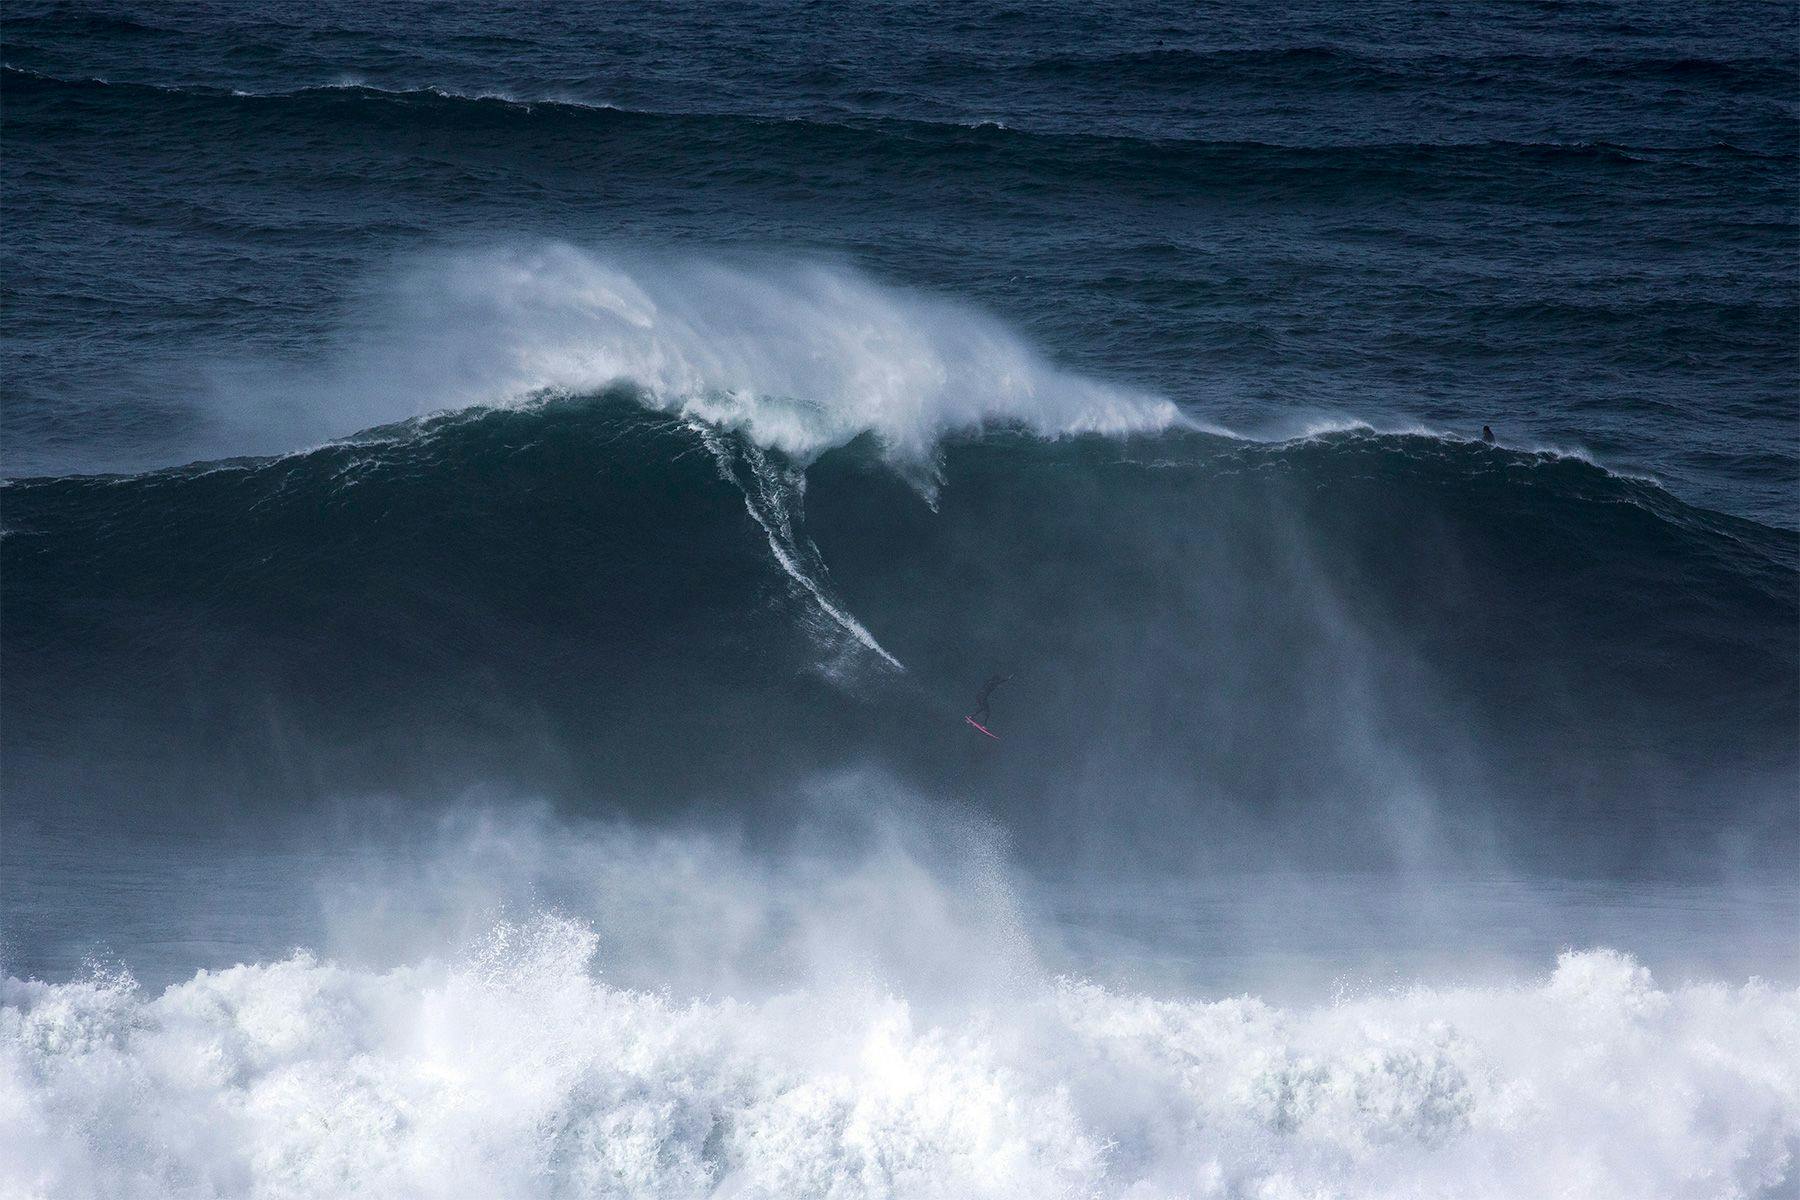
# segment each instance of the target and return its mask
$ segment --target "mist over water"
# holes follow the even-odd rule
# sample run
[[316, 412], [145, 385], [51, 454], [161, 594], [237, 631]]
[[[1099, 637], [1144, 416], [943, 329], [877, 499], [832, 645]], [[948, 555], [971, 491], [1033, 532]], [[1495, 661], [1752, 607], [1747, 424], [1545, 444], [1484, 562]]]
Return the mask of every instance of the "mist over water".
[[692, 258], [591, 253], [553, 243], [428, 255], [385, 285], [368, 311], [355, 313], [311, 375], [261, 380], [228, 377], [215, 404], [241, 407], [215, 419], [252, 425], [241, 436], [285, 449], [295, 444], [286, 420], [304, 421], [318, 440], [435, 411], [560, 395], [590, 395], [617, 384], [634, 386], [649, 405], [719, 428], [741, 431], [759, 446], [805, 462], [822, 451], [870, 434], [895, 461], [925, 467], [942, 434], [1008, 420], [1045, 434], [1154, 432], [1183, 422], [1171, 402], [1058, 370], [1004, 326], [977, 309], [876, 284], [853, 270], [821, 264], [766, 263], [751, 268]]
[[325, 950], [299, 950], [145, 989], [126, 973], [97, 966], [62, 985], [8, 981], [5, 1020], [11, 1182], [75, 1195], [300, 1194], [343, 1186], [444, 1197], [554, 1187], [659, 1195], [938, 1192], [991, 1195], [1215, 1194], [1449, 1195], [1477, 1176], [1490, 1194], [1532, 1193], [1583, 1176], [1669, 1196], [1753, 1192], [1780, 1184], [1794, 1135], [1793, 1033], [1800, 997], [1790, 985], [1667, 980], [1613, 949], [1570, 950], [1537, 968], [1478, 983], [1339, 982], [1330, 996], [1283, 1004], [1243, 994], [1146, 993], [1055, 968], [1057, 927], [1016, 888], [1000, 833], [976, 819], [911, 806], [878, 779], [835, 779], [814, 791], [814, 822], [774, 852], [711, 826], [653, 830], [617, 822], [567, 822], [532, 807], [462, 812], [411, 845], [348, 853], [321, 877]]
[[[576, 10], [446, 5], [420, 14], [363, 4], [165, 13], [129, 4], [12, 5], [4, 15], [0, 602], [0, 1194], [25, 1196], [1746, 1197], [1790, 1194], [1800, 1154], [1800, 546], [1794, 535], [1793, 61], [1748, 6], [1378, 12], [1122, 10], [837, 11], [831, 48], [797, 11], [633, 9], [599, 36]], [[962, 724], [992, 675], [991, 740]]]

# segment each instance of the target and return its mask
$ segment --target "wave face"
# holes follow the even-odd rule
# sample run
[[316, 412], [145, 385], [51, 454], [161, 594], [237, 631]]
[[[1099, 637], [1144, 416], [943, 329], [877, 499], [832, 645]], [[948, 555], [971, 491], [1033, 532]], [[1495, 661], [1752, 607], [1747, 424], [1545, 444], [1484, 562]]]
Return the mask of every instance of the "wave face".
[[[1414, 434], [1346, 431], [1267, 445], [1198, 431], [1046, 440], [1022, 428], [949, 437], [922, 491], [872, 432], [803, 464], [743, 432], [709, 426], [634, 387], [424, 418], [303, 453], [134, 476], [19, 481], [8, 488], [4, 601], [8, 792], [18, 806], [108, 806], [123, 793], [146, 820], [271, 803], [286, 811], [349, 792], [444, 796], [483, 781], [647, 811], [671, 811], [865, 759], [1019, 821], [1038, 851], [1095, 838], [1120, 846], [1154, 828], [1171, 854], [1241, 836], [1334, 827], [1333, 854], [1402, 855], [1411, 840], [1498, 838], [1551, 856], [1625, 863], [1712, 854], [1728, 842], [1783, 854], [1795, 841], [1783, 782], [1793, 769], [1795, 559], [1786, 534], [1702, 510], [1577, 459]], [[956, 723], [976, 674], [1014, 669], [1022, 680], [1005, 723], [1030, 749], [973, 760]], [[1122, 786], [1138, 797], [1103, 835], [1072, 815], [1114, 806]]]

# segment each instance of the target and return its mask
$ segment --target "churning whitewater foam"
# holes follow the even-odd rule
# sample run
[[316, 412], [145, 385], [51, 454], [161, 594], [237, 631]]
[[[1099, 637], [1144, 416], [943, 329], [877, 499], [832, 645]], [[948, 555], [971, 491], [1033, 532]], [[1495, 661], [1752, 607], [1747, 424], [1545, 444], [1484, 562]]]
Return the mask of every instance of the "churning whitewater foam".
[[[724, 836], [484, 817], [411, 866], [372, 862], [364, 884], [337, 880], [341, 923], [411, 948], [402, 967], [383, 969], [337, 931], [344, 958], [297, 951], [283, 959], [205, 972], [152, 995], [121, 968], [58, 984], [10, 979], [0, 986], [0, 1195], [21, 1197], [608, 1196], [703, 1197], [1124, 1197], [1459, 1197], [1708, 1198], [1776, 1195], [1796, 1177], [1800, 1132], [1800, 991], [1760, 983], [1659, 985], [1637, 961], [1608, 949], [1563, 953], [1549, 977], [1502, 986], [1374, 991], [1315, 1006], [1134, 994], [1046, 972], [994, 838], [977, 827], [949, 830], [856, 806], [821, 810], [799, 844], [769, 859]], [[523, 894], [543, 897], [523, 920], [503, 916]], [[406, 927], [411, 906], [442, 933]]]
[[[278, 409], [324, 423], [312, 436], [336, 436], [433, 411], [528, 400], [546, 394], [588, 394], [621, 384], [636, 386], [647, 405], [735, 431], [802, 461], [868, 433], [877, 437], [892, 461], [924, 466], [942, 435], [991, 423], [1016, 423], [1044, 435], [1152, 432], [1187, 423], [1172, 402], [1059, 370], [994, 318], [962, 305], [877, 283], [847, 268], [825, 265], [743, 267], [697, 260], [598, 255], [560, 244], [466, 251], [428, 259], [382, 288], [378, 309], [360, 317], [329, 378], [229, 380], [230, 393], [266, 395]], [[274, 409], [239, 416], [264, 423]]]
[[761, 999], [682, 1001], [607, 984], [592, 928], [551, 915], [496, 927], [457, 962], [364, 973], [299, 952], [287, 960], [205, 973], [153, 997], [117, 973], [59, 985], [8, 980], [0, 1020], [0, 1191], [14, 1197], [322, 1196], [1215, 1197], [1737, 1197], [1775, 1194], [1793, 1176], [1800, 1137], [1800, 996], [1759, 985], [1658, 987], [1631, 958], [1609, 951], [1565, 954], [1548, 980], [1505, 989], [1408, 991], [1307, 1010], [1283, 1010], [1249, 997], [1214, 1001], [1151, 999], [1057, 978], [1003, 1005], [971, 1008], [953, 1020], [924, 1018], [904, 997], [863, 983]]

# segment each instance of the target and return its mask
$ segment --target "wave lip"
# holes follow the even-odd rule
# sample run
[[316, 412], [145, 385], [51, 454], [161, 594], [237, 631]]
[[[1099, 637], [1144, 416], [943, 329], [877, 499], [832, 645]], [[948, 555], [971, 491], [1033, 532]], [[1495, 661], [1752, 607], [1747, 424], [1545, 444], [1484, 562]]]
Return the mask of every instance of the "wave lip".
[[[744, 434], [760, 446], [803, 462], [868, 434], [877, 439], [890, 461], [927, 474], [936, 443], [948, 433], [1008, 422], [1042, 435], [1150, 433], [1191, 424], [1170, 401], [1058, 369], [997, 320], [967, 307], [875, 282], [848, 269], [829, 265], [746, 267], [700, 260], [605, 257], [555, 243], [458, 253], [426, 261], [401, 278], [367, 324], [375, 334], [348, 348], [346, 365], [311, 383], [311, 409], [332, 414], [337, 434], [443, 409], [526, 401], [542, 395], [587, 395], [627, 383], [650, 407]], [[292, 396], [294, 384], [281, 380], [272, 391]]]
[[0, 991], [0, 1091], [9, 1115], [0, 1175], [12, 1193], [126, 1197], [212, 1194], [535, 1194], [1109, 1196], [1329, 1195], [1403, 1197], [1550, 1194], [1577, 1178], [1593, 1197], [1756, 1195], [1790, 1180], [1800, 1124], [1800, 994], [1759, 985], [1658, 988], [1641, 966], [1609, 950], [1565, 954], [1547, 982], [1488, 989], [1417, 989], [1310, 1010], [1282, 1010], [1258, 1000], [1158, 1000], [1055, 979], [1017, 1002], [941, 1024], [869, 985], [689, 1004], [610, 986], [589, 971], [597, 937], [579, 921], [545, 917], [496, 929], [459, 962], [374, 973], [347, 969], [309, 955], [208, 973], [149, 997], [123, 975], [57, 985], [9, 980]]
[[200, 102], [352, 106], [364, 103], [385, 109], [479, 113], [520, 118], [559, 113], [574, 120], [648, 122], [700, 129], [718, 123], [744, 131], [795, 127], [821, 135], [850, 132], [910, 145], [922, 138], [949, 144], [996, 135], [1020, 144], [1038, 169], [1058, 169], [1043, 149], [1077, 149], [1083, 158], [1100, 148], [1134, 170], [1151, 156], [1216, 174], [1221, 164], [1247, 158], [1246, 168], [1261, 173], [1274, 164], [1339, 171], [1358, 168], [1373, 155], [1389, 169], [1405, 169], [1414, 160], [1495, 158], [1509, 163], [1559, 160], [1632, 164], [1655, 161], [1674, 163], [1710, 155], [1770, 162], [1784, 161], [1779, 149], [1758, 148], [1730, 138], [1630, 141], [1601, 138], [1512, 138], [1500, 134], [1410, 138], [1391, 129], [1325, 136], [1300, 131], [1206, 135], [1193, 128], [1167, 126], [1074, 128], [985, 112], [943, 117], [910, 112], [854, 113], [837, 110], [766, 113], [724, 105], [640, 105], [560, 90], [540, 93], [415, 81], [373, 82], [359, 75], [341, 75], [286, 87], [243, 87], [219, 83], [55, 74], [11, 63], [0, 63], [0, 75], [13, 87], [73, 92], [111, 90]]

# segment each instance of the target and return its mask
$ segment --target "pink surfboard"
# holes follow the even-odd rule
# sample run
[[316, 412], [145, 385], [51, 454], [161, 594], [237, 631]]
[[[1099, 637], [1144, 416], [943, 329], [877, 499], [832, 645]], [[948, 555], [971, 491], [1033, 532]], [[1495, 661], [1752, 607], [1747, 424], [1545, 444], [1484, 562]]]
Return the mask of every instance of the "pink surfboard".
[[994, 734], [984, 726], [974, 720], [972, 716], [965, 716], [965, 722], [983, 734], [995, 740], [999, 740], [998, 735]]

